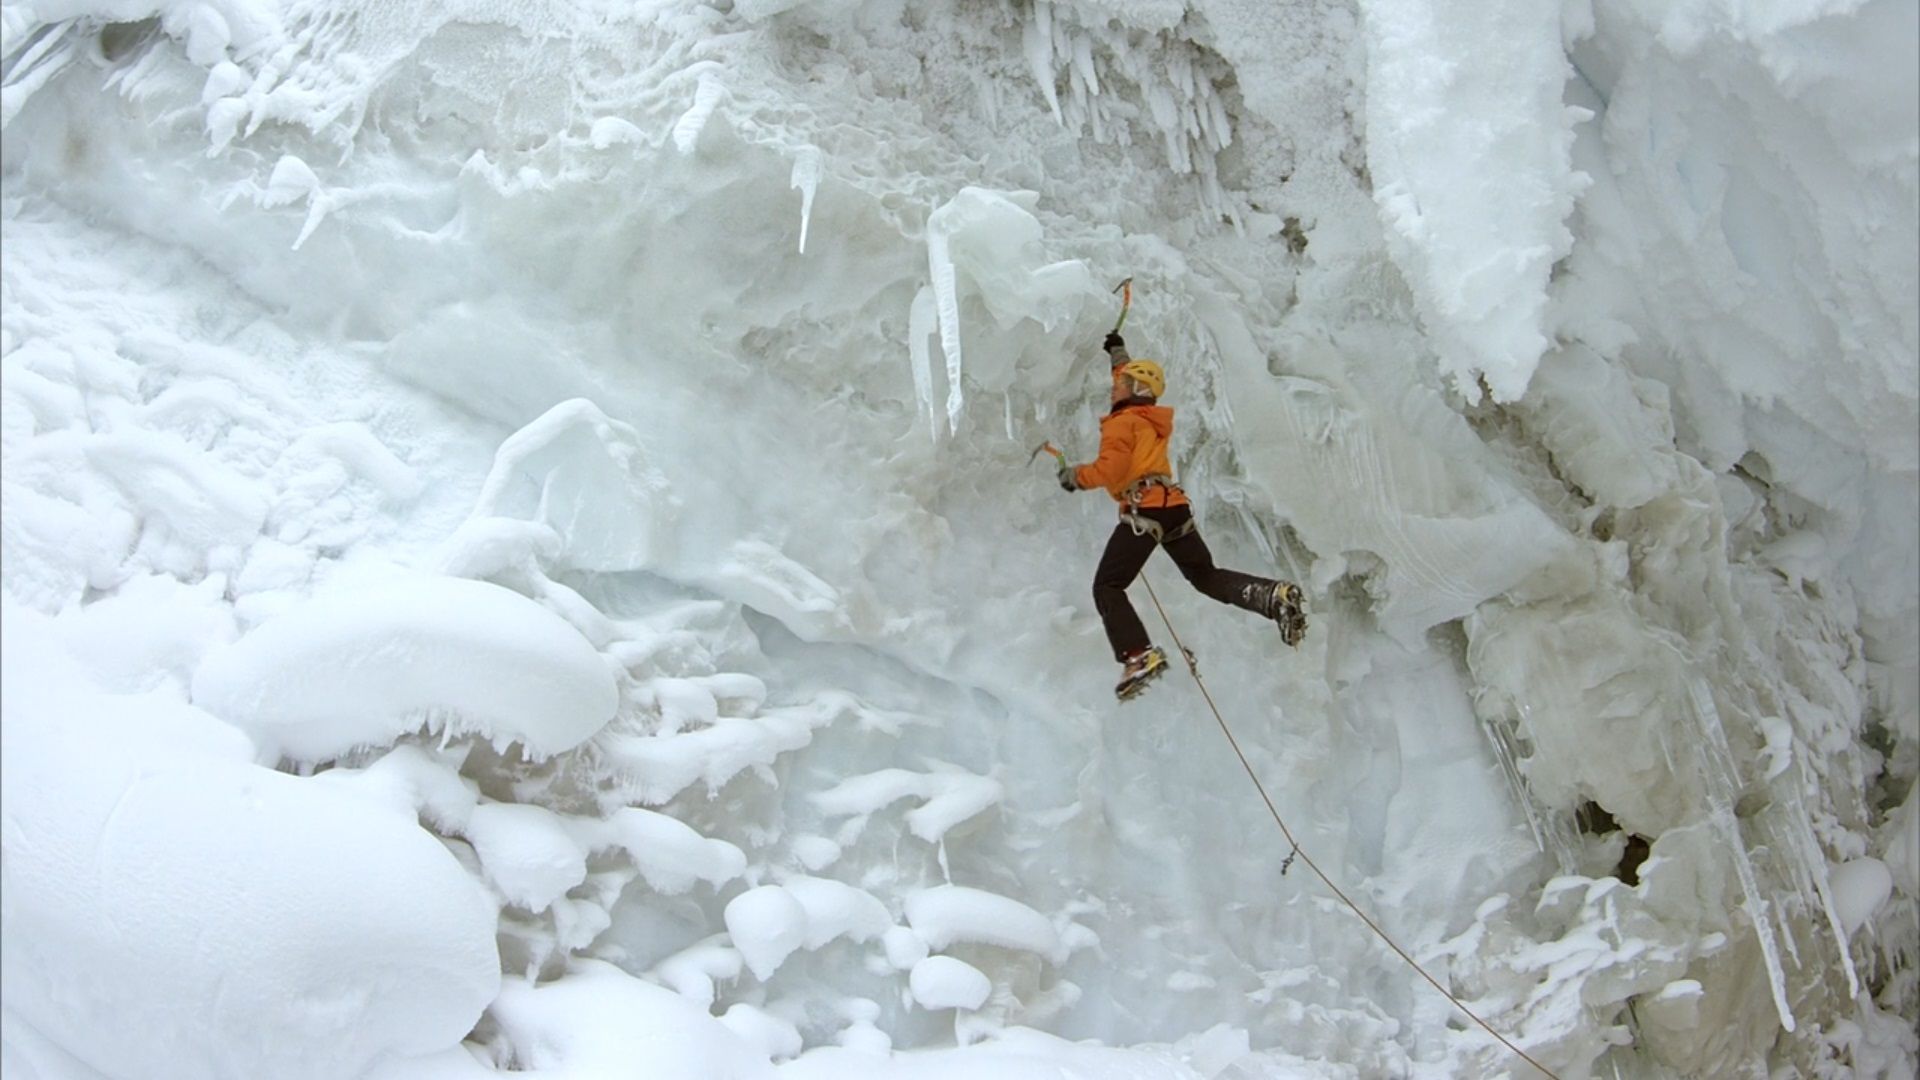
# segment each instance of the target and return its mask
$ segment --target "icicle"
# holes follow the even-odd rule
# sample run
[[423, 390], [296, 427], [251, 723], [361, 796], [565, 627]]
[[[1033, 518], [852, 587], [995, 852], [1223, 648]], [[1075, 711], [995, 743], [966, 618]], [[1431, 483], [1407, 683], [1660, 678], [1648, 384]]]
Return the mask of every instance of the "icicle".
[[1071, 56], [1074, 69], [1085, 83], [1090, 95], [1095, 96], [1099, 94], [1099, 85], [1092, 56], [1089, 38], [1085, 35], [1078, 35], [1074, 40], [1074, 46]]
[[1010, 442], [1015, 436], [1010, 390], [1003, 395], [1005, 428], [1007, 437]]
[[[1763, 953], [1776, 1011], [1785, 1030], [1792, 1033], [1797, 1027], [1786, 994], [1785, 974], [1768, 904], [1760, 893], [1757, 877], [1742, 836], [1734, 805], [1738, 779], [1734, 759], [1710, 692], [1699, 677], [1687, 676], [1690, 711], [1701, 734], [1704, 759], [1702, 771], [1713, 821], [1729, 844], [1750, 917]], [[1676, 647], [1685, 671], [1694, 664]]]
[[[35, 76], [34, 67], [43, 58], [55, 54], [55, 50], [68, 48], [76, 27], [72, 22], [47, 29], [30, 43], [12, 64], [6, 81], [9, 86], [18, 85], [23, 79]], [[58, 59], [61, 66], [70, 61], [71, 57]]]
[[68, 66], [82, 51], [71, 42], [73, 27], [69, 25], [45, 33], [12, 65], [0, 94], [0, 129], [10, 122], [24, 106], [28, 98]]
[[1166, 146], [1169, 162], [1176, 172], [1185, 173], [1189, 171], [1184, 150], [1183, 141], [1179, 136], [1181, 122], [1178, 107], [1170, 91], [1163, 87], [1155, 87], [1147, 92], [1146, 102], [1155, 125], [1161, 130]]
[[1209, 154], [1216, 152], [1219, 148], [1215, 135], [1212, 110], [1208, 106], [1211, 98], [1202, 98], [1193, 104], [1192, 111], [1198, 127], [1198, 141]]
[[1031, 73], [1043, 92], [1056, 123], [1064, 123], [1055, 86], [1055, 72], [1052, 47], [1051, 9], [1049, 3], [1041, 2], [1034, 5], [1034, 18], [1023, 26], [1022, 42]]
[[1071, 97], [1067, 110], [1070, 128], [1077, 132], [1090, 111], [1088, 97], [1085, 84], [1081, 78], [1078, 68], [1069, 68], [1069, 88]]
[[1855, 967], [1851, 958], [1849, 940], [1833, 899], [1827, 861], [1814, 834], [1804, 799], [1805, 789], [1817, 786], [1809, 771], [1804, 758], [1797, 761], [1802, 782], [1794, 787], [1792, 813], [1795, 834], [1792, 838], [1792, 846], [1799, 854], [1797, 861], [1800, 872], [1806, 880], [1802, 885], [1803, 891], [1810, 885], [1832, 931], [1848, 981], [1850, 997], [1858, 999], [1861, 989]]
[[956, 274], [948, 247], [948, 238], [942, 228], [930, 225], [928, 237], [929, 266], [936, 300], [941, 345], [945, 359], [948, 378], [947, 411], [950, 431], [957, 434], [963, 405], [962, 360]]
[[911, 360], [918, 408], [929, 419], [931, 439], [937, 445], [942, 434], [941, 417], [933, 408], [932, 378], [929, 340], [936, 331], [937, 315], [934, 295], [930, 286], [922, 286], [914, 298], [910, 311], [909, 329]]
[[1226, 198], [1224, 190], [1219, 183], [1217, 177], [1210, 176], [1209, 181], [1212, 185], [1218, 199], [1223, 207], [1223, 212], [1233, 226], [1236, 236], [1244, 239], [1247, 235], [1246, 223], [1236, 206]]
[[307, 214], [300, 231], [292, 245], [290, 250], [299, 250], [323, 221], [334, 207], [334, 201], [332, 197], [323, 192], [317, 192], [311, 197]]
[[979, 99], [981, 112], [985, 117], [991, 129], [998, 129], [1000, 108], [998, 89], [998, 84], [995, 80], [976, 77], [975, 82], [976, 93]]
[[[1480, 727], [1492, 747], [1510, 790], [1523, 812], [1540, 851], [1552, 855], [1563, 873], [1573, 873], [1577, 866], [1573, 845], [1562, 822], [1549, 810], [1542, 807], [1527, 783], [1518, 765], [1519, 755], [1514, 744], [1514, 733], [1506, 724], [1484, 719]], [[1518, 702], [1522, 721], [1531, 727], [1530, 708], [1523, 702]]]
[[1191, 63], [1184, 53], [1173, 53], [1169, 60], [1170, 80], [1183, 97], [1190, 100], [1195, 96], [1195, 87]]
[[796, 153], [790, 178], [790, 188], [802, 191], [802, 221], [798, 249], [799, 253], [805, 253], [811, 211], [817, 186], [822, 172], [820, 151], [811, 145], [799, 149]]
[[1207, 103], [1218, 146], [1221, 149], [1231, 146], [1233, 141], [1232, 126], [1224, 104], [1216, 93], [1208, 97]]

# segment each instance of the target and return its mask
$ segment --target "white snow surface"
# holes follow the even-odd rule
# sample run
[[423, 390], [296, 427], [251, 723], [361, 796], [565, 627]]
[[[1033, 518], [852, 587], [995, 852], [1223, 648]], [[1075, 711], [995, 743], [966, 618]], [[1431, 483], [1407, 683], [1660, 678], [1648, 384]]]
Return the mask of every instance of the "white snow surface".
[[435, 712], [448, 729], [473, 733], [499, 744], [518, 742], [534, 755], [549, 756], [578, 746], [612, 719], [619, 699], [612, 671], [568, 623], [518, 593], [489, 583], [430, 577], [414, 580], [403, 578], [321, 596], [281, 613], [228, 646], [211, 651], [193, 676], [193, 702], [252, 734], [260, 744], [299, 761], [334, 759], [357, 747], [385, 745]]
[[0, 1071], [11, 1077], [609, 1077], [1188, 1077], [1527, 1076], [1531, 1069], [1453, 1008], [1296, 859], [1184, 670], [1122, 710], [1088, 584], [1115, 519], [1107, 499], [1058, 492], [1034, 445], [1092, 458], [1121, 279], [1133, 278], [1128, 346], [1167, 368], [1173, 464], [1220, 565], [1299, 581], [1309, 594], [1310, 636], [1287, 651], [1264, 621], [1199, 597], [1156, 555], [1132, 598], [1157, 643], [1192, 648], [1208, 693], [1305, 854], [1442, 983], [1557, 1076], [1912, 1076], [1920, 1071], [1920, 97], [1920, 10], [1910, 0], [1515, 2], [668, 0], [639, 4], [209, 0], [0, 0], [0, 741]]
[[1061, 939], [1044, 915], [1017, 900], [977, 889], [944, 884], [909, 896], [904, 909], [910, 927], [933, 949], [943, 949], [955, 943], [970, 942], [1023, 950], [1058, 960], [1063, 958]]
[[[167, 697], [100, 694], [54, 642], [50, 620], [9, 604], [4, 664], [6, 753], [0, 759], [6, 862], [6, 947], [0, 957], [9, 1032], [18, 1026], [63, 1052], [45, 1061], [27, 1047], [9, 1053], [8, 1074], [206, 1077], [359, 1075], [380, 1059], [429, 1054], [463, 1038], [501, 987], [493, 905], [456, 860], [408, 815], [254, 765], [246, 737], [202, 712]], [[54, 1064], [69, 1057], [92, 1074]]]
[[930, 956], [914, 965], [909, 977], [909, 988], [916, 1002], [928, 1009], [977, 1009], [987, 1000], [992, 988], [989, 978], [972, 965], [948, 956]]
[[755, 976], [765, 982], [796, 949], [818, 950], [842, 936], [861, 943], [883, 935], [895, 926], [885, 906], [869, 893], [839, 881], [799, 875], [779, 885], [760, 886], [739, 895], [726, 906], [725, 919], [729, 934]]
[[992, 779], [968, 773], [951, 765], [924, 774], [897, 768], [848, 778], [829, 790], [813, 795], [813, 803], [829, 816], [868, 815], [898, 800], [919, 796], [923, 802], [905, 815], [905, 821], [913, 834], [930, 843], [939, 843], [950, 829], [993, 806], [1004, 795], [999, 784]]

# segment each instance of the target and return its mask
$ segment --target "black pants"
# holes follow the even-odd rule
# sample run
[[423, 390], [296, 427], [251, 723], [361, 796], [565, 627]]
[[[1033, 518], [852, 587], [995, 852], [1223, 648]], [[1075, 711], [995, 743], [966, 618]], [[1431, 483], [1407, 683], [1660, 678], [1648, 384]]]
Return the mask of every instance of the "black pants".
[[[1150, 534], [1137, 534], [1129, 523], [1122, 521], [1113, 532], [1096, 570], [1092, 594], [1116, 658], [1124, 661], [1128, 654], [1148, 647], [1149, 639], [1125, 592], [1160, 541]], [[1189, 505], [1141, 510], [1137, 514], [1158, 523], [1167, 539], [1163, 546], [1187, 581], [1200, 592], [1217, 601], [1258, 613], [1260, 605], [1248, 596], [1249, 586], [1272, 585], [1271, 579], [1216, 567], [1209, 549], [1196, 530], [1187, 530], [1184, 536], [1172, 537], [1193, 519]]]

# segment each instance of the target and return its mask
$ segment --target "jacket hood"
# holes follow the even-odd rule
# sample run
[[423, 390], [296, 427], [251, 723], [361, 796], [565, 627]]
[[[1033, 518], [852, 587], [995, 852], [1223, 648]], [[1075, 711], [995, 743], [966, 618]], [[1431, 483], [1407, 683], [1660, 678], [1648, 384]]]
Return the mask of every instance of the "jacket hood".
[[1173, 427], [1174, 409], [1152, 403], [1150, 399], [1135, 398], [1124, 401], [1114, 408], [1110, 415], [1117, 415], [1124, 412], [1137, 416], [1147, 421], [1161, 439], [1169, 438]]

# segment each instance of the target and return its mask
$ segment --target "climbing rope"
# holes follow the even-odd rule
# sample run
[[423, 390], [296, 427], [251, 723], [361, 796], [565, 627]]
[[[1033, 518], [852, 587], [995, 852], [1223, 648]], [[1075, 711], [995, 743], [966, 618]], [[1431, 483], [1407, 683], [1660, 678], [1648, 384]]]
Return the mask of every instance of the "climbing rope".
[[1201, 677], [1193, 654], [1186, 650], [1147, 578], [1142, 574], [1141, 578], [1175, 645], [1185, 659], [1189, 670], [1222, 731], [1273, 818], [1292, 848], [1281, 869], [1283, 875], [1296, 856], [1307, 865], [1328, 889], [1351, 910], [1383, 941], [1423, 978], [1448, 999], [1456, 1008], [1503, 1045], [1552, 1080], [1561, 1080], [1558, 1076], [1497, 1031], [1456, 997], [1394, 940], [1331, 880], [1303, 850], [1282, 818], [1212, 698]]

